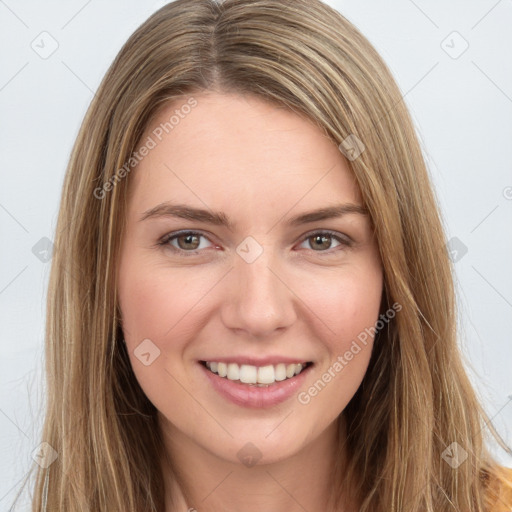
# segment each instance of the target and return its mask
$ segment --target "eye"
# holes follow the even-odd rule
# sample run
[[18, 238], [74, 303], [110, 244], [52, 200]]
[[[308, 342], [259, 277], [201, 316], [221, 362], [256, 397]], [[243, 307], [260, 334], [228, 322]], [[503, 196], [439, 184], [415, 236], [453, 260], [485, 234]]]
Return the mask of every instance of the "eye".
[[184, 232], [172, 233], [164, 236], [158, 245], [166, 246], [170, 246], [171, 249], [177, 252], [196, 254], [200, 250], [209, 246], [207, 244], [201, 243], [201, 239], [208, 240], [203, 234], [193, 231], [182, 231]]
[[[186, 256], [197, 255], [204, 249], [208, 248], [208, 238], [200, 232], [192, 231], [182, 231], [180, 232], [170, 233], [164, 236], [158, 243], [158, 245], [167, 247], [174, 252], [179, 253]], [[344, 237], [329, 231], [318, 231], [309, 234], [304, 238], [299, 247], [311, 250], [318, 253], [326, 253], [331, 254], [335, 250], [344, 247], [350, 247], [353, 243], [348, 237]], [[303, 245], [308, 243], [309, 247]], [[206, 241], [202, 243], [201, 239]]]
[[341, 246], [347, 247], [351, 246], [351, 242], [349, 239], [327, 231], [320, 231], [307, 235], [302, 244], [298, 247], [303, 247], [303, 244], [308, 244], [310, 249], [316, 252], [327, 252], [333, 248], [333, 242], [337, 243], [334, 248]]

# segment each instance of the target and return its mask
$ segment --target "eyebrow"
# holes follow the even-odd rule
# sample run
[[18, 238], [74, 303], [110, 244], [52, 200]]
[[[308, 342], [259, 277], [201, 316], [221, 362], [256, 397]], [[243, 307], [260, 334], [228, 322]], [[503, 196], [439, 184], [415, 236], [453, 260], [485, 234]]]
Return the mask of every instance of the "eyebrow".
[[[164, 202], [144, 212], [139, 220], [140, 221], [153, 218], [170, 217], [174, 217], [206, 223], [220, 226], [224, 226], [233, 231], [234, 225], [223, 212], [215, 212], [204, 209], [192, 207], [181, 204], [175, 204], [168, 202]], [[341, 217], [348, 214], [353, 214], [368, 215], [368, 210], [361, 205], [350, 203], [345, 203], [306, 212], [291, 218], [285, 223], [291, 226], [296, 226], [323, 220]]]

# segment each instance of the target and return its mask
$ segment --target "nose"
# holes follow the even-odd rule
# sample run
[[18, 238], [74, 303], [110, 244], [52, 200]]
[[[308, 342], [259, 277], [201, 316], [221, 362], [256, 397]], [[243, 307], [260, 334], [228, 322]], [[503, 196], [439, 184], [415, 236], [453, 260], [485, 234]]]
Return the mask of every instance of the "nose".
[[291, 326], [296, 320], [295, 302], [296, 298], [281, 267], [275, 259], [271, 257], [270, 251], [266, 251], [250, 264], [236, 254], [233, 270], [229, 274], [229, 279], [223, 292], [222, 321], [227, 328], [243, 332], [251, 338], [263, 338], [270, 337], [275, 331], [282, 331]]

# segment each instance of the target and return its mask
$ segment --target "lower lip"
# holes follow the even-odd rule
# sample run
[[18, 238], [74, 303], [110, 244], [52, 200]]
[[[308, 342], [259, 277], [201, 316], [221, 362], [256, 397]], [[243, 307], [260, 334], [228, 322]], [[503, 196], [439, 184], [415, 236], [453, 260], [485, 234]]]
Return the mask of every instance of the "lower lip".
[[310, 365], [299, 374], [292, 378], [277, 382], [266, 387], [259, 387], [255, 385], [244, 384], [221, 377], [207, 369], [201, 362], [199, 364], [215, 390], [221, 395], [237, 405], [252, 408], [261, 408], [270, 407], [285, 401], [298, 392], [300, 387], [309, 373], [313, 365]]

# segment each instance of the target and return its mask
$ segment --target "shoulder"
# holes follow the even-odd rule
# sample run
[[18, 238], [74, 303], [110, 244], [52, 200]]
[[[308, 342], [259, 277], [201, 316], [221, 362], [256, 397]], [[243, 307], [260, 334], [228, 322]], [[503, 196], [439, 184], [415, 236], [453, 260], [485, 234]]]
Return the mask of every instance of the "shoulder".
[[496, 469], [493, 481], [489, 486], [488, 503], [488, 512], [512, 512], [512, 468], [500, 467]]

